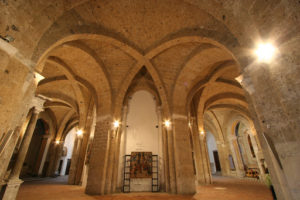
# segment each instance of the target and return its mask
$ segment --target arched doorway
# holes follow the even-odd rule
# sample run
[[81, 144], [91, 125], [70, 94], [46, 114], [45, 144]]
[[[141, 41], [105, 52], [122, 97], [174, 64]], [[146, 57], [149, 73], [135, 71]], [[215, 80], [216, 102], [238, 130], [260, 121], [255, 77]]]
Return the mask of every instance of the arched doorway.
[[43, 158], [45, 157], [45, 151], [47, 143], [47, 141], [49, 137], [49, 125], [42, 119], [38, 119], [35, 128], [28, 150], [23, 166], [20, 176], [22, 178], [24, 178], [32, 176], [36, 176], [41, 175], [41, 170]]
[[215, 175], [220, 175], [221, 173], [221, 167], [219, 155], [215, 138], [214, 137], [211, 133], [207, 131], [206, 134], [206, 139], [210, 164], [211, 173]]

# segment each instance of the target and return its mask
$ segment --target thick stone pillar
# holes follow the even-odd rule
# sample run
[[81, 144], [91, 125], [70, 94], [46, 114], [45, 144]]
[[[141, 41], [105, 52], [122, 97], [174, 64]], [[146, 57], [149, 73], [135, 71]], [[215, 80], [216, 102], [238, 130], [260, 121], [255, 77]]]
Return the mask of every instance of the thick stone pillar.
[[180, 194], [193, 194], [196, 192], [195, 181], [194, 171], [193, 166], [192, 151], [189, 136], [188, 123], [187, 116], [175, 114], [173, 116], [173, 124], [172, 129], [173, 127], [174, 141], [174, 149], [173, 147], [175, 158], [176, 179], [177, 193]]
[[120, 148], [121, 134], [122, 131], [121, 128], [117, 128], [115, 131], [115, 135], [116, 139], [115, 139], [116, 141], [115, 146], [114, 157], [112, 169], [112, 180], [111, 189], [111, 193], [115, 193], [116, 191], [116, 187], [118, 172], [118, 168], [120, 160], [119, 159]]
[[[300, 175], [298, 171], [300, 163], [300, 141], [299, 137], [300, 125], [299, 110], [300, 86], [299, 78], [300, 74], [299, 65], [299, 51], [292, 51], [288, 47], [285, 51], [281, 51], [282, 55], [269, 64], [255, 63], [246, 67], [243, 74], [241, 84], [249, 94], [248, 98], [252, 108], [252, 114], [257, 116], [257, 120], [255, 124], [257, 130], [262, 130], [258, 134], [262, 147], [269, 169], [271, 177], [278, 199], [293, 200], [300, 198]], [[299, 49], [299, 39], [298, 42], [288, 43], [284, 45], [296, 45]]]
[[193, 141], [194, 153], [196, 172], [197, 184], [207, 184], [211, 183], [211, 175], [210, 164], [206, 142], [205, 135], [198, 135], [200, 134], [198, 130], [197, 122], [195, 118], [191, 118], [191, 122], [190, 122], [192, 134]]
[[49, 160], [49, 164], [46, 174], [47, 177], [52, 176], [56, 175], [55, 174], [55, 169], [56, 159], [55, 161], [57, 149], [59, 145], [55, 141], [51, 141], [48, 154]]
[[107, 157], [107, 167], [106, 171], [105, 188], [105, 194], [110, 194], [111, 192], [112, 187], [112, 183], [113, 171], [115, 163], [114, 164], [115, 159], [116, 143], [117, 137], [117, 133], [119, 129], [120, 128], [116, 128], [109, 131], [109, 143]]
[[0, 84], [1, 88], [0, 93], [1, 100], [0, 109], [0, 139], [3, 135], [1, 134], [14, 130], [26, 117], [26, 115], [31, 107], [31, 103], [34, 96], [36, 85], [34, 78], [34, 69], [35, 63], [26, 58], [14, 47], [12, 45], [1, 39], [0, 40]]
[[229, 159], [229, 152], [228, 145], [226, 145], [226, 143], [222, 141], [216, 141], [220, 161], [221, 169], [222, 176], [229, 176], [230, 174], [230, 170]]
[[59, 144], [56, 144], [55, 142], [55, 151], [53, 164], [52, 173], [51, 175], [55, 176], [60, 174], [59, 173], [59, 172], [56, 174], [57, 171], [59, 166], [59, 163], [61, 159], [63, 148], [63, 143], [61, 140]]
[[77, 166], [75, 182], [76, 185], [81, 185], [82, 183], [82, 176], [84, 165], [85, 159], [86, 157], [87, 147], [89, 140], [91, 128], [89, 126], [87, 133], [82, 135], [82, 139], [81, 144], [79, 149], [80, 149], [77, 163], [78, 162]]
[[208, 153], [208, 149], [206, 139], [206, 135], [205, 133], [200, 135], [200, 143], [201, 151], [201, 155], [203, 162], [203, 168], [205, 180], [206, 185], [207, 184], [211, 184], [212, 182], [212, 177], [211, 173], [209, 157]]
[[72, 185], [79, 184], [76, 181], [77, 172], [79, 165], [78, 167], [79, 161], [80, 151], [82, 146], [83, 138], [84, 137], [80, 136], [77, 135], [75, 140], [72, 154], [70, 170], [69, 171], [68, 184]]
[[108, 152], [109, 142], [109, 131], [110, 133], [111, 125], [112, 121], [110, 116], [106, 116], [101, 118], [97, 120], [95, 130], [94, 138], [93, 140], [89, 168], [88, 178], [87, 182], [86, 191], [87, 194], [96, 195], [104, 195], [106, 172]]
[[176, 177], [175, 159], [174, 156], [174, 143], [173, 132], [169, 129], [167, 127], [166, 132], [167, 140], [168, 146], [167, 144], [168, 150], [168, 159], [169, 173], [169, 177], [170, 183], [169, 188], [171, 193], [175, 193], [177, 192]]
[[235, 163], [236, 173], [238, 177], [244, 177], [245, 175], [244, 165], [242, 159], [239, 149], [237, 141], [237, 137], [235, 136], [229, 136], [229, 143], [231, 150], [234, 162]]
[[15, 164], [10, 175], [5, 192], [3, 198], [3, 200], [15, 200], [20, 186], [23, 181], [19, 179], [19, 176], [23, 166], [23, 162], [24, 162], [33, 133], [35, 128], [39, 113], [42, 111], [41, 107], [35, 107], [31, 118], [26, 131], [23, 137], [22, 143], [18, 153], [17, 159]]

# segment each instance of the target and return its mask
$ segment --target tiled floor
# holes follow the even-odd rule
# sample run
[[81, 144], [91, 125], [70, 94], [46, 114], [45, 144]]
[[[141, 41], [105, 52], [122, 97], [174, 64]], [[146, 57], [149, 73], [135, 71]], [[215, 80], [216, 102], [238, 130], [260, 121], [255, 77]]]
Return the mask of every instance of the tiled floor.
[[81, 200], [131, 200], [135, 199], [142, 200], [177, 200], [181, 199], [186, 200], [254, 200], [273, 200], [271, 193], [267, 187], [256, 181], [243, 180], [239, 179], [224, 177], [214, 177], [214, 184], [205, 186], [200, 186], [197, 188], [197, 192], [194, 196], [172, 195], [164, 193], [140, 193], [118, 194], [102, 196], [91, 196], [84, 194], [84, 189], [79, 186], [65, 185], [66, 177], [60, 177], [55, 179], [39, 180], [26, 182], [21, 186], [17, 200]]

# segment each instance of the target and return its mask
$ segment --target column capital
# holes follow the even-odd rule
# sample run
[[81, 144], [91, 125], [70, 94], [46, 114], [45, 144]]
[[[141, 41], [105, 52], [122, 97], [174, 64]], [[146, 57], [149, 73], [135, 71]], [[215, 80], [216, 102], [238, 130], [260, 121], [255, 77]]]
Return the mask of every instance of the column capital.
[[38, 114], [44, 110], [43, 107], [44, 104], [46, 100], [41, 98], [42, 97], [34, 97], [32, 101], [32, 107], [34, 107], [34, 113], [37, 114]]

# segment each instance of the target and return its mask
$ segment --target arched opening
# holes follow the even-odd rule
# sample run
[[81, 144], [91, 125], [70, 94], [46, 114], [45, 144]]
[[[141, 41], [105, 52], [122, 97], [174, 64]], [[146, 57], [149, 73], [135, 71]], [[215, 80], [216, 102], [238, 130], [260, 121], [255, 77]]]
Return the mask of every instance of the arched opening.
[[215, 138], [214, 137], [211, 133], [207, 131], [206, 139], [208, 151], [209, 156], [210, 164], [211, 173], [214, 175], [221, 175], [221, 167], [219, 155]]
[[38, 119], [36, 124], [30, 144], [28, 150], [23, 166], [20, 176], [20, 177], [25, 178], [36, 176], [42, 176], [42, 170], [46, 153], [47, 152], [45, 152], [49, 136], [49, 126], [44, 120], [40, 119]]
[[[37, 106], [30, 99], [42, 99], [45, 112], [50, 120], [46, 120], [52, 132], [45, 146], [49, 149], [41, 162], [34, 163], [29, 157], [39, 158], [32, 145], [28, 145], [29, 155], [24, 159], [30, 175], [42, 172], [46, 177], [65, 173], [66, 160], [64, 145], [68, 143], [70, 130], [77, 129], [83, 132], [76, 134], [68, 183], [74, 185], [83, 185], [88, 195], [102, 195], [125, 191], [126, 172], [133, 178], [128, 191], [150, 191], [150, 177], [148, 168], [152, 169], [152, 183], [158, 190], [176, 194], [195, 194], [200, 187], [211, 183], [215, 173], [237, 180], [247, 180], [256, 176], [250, 176], [254, 170], [259, 171], [259, 181], [263, 181], [266, 164], [273, 174], [272, 178], [282, 199], [299, 196], [297, 188], [299, 176], [294, 172], [298, 162], [298, 111], [295, 103], [299, 92], [294, 81], [299, 73], [297, 68], [298, 42], [293, 19], [299, 19], [296, 6], [288, 1], [243, 3], [231, 1], [226, 3], [215, 1], [183, 0], [141, 1], [137, 0], [83, 1], [43, 2], [34, 6], [29, 2], [21, 0], [2, 4], [0, 17], [4, 22], [0, 28], [0, 52], [2, 68], [1, 79], [5, 83], [1, 91], [1, 106], [0, 127], [0, 157], [6, 165], [11, 156], [1, 149], [7, 149], [6, 141], [13, 136], [13, 129], [21, 124], [26, 110]], [[266, 37], [276, 32], [275, 41], [291, 48], [281, 52], [275, 62], [270, 64], [255, 62], [250, 50], [261, 33]], [[153, 176], [153, 162], [142, 169], [140, 165], [150, 153], [158, 156], [157, 177]], [[139, 160], [125, 172], [126, 154], [130, 161]], [[9, 186], [4, 176], [7, 170], [4, 166], [0, 178]], [[138, 177], [135, 167], [145, 172], [144, 177]], [[32, 139], [33, 144], [39, 137], [34, 133]], [[268, 15], [269, 10], [275, 10], [276, 15]], [[37, 74], [44, 76], [44, 80], [37, 80]], [[285, 63], [289, 63], [291, 67], [284, 71]], [[115, 119], [121, 126], [113, 126]], [[21, 6], [25, 12], [16, 12]], [[219, 166], [215, 165], [218, 156]], [[37, 144], [34, 148], [41, 149]], [[165, 119], [169, 125], [164, 125]], [[152, 146], [158, 145], [158, 150]]]
[[73, 151], [76, 135], [76, 131], [74, 127], [73, 129], [68, 132], [64, 141], [63, 145], [63, 149], [57, 172], [57, 174], [61, 175], [62, 176], [69, 175], [72, 158]]

